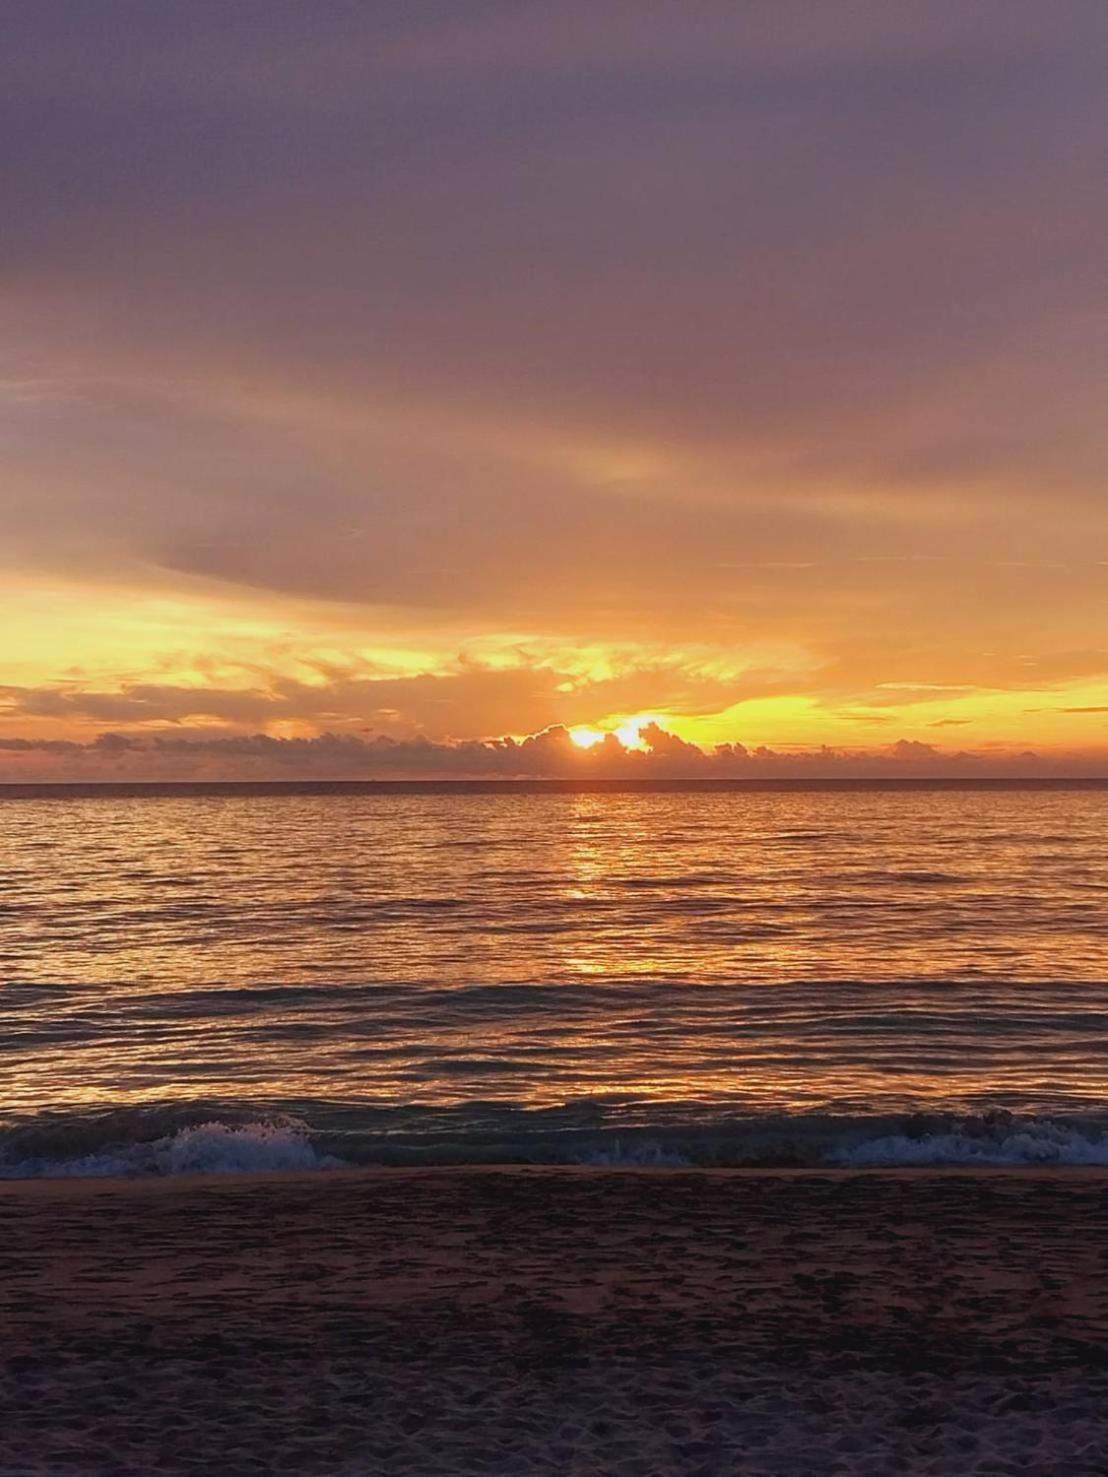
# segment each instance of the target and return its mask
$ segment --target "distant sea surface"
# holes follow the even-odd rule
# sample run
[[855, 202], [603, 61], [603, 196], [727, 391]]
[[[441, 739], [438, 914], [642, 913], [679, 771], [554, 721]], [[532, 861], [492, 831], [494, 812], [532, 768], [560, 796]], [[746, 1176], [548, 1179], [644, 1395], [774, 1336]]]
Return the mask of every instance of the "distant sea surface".
[[490, 1160], [614, 1163], [1108, 1163], [1108, 786], [852, 785], [769, 787], [318, 786], [0, 790], [0, 1174], [91, 1173], [330, 1166], [337, 1163]]

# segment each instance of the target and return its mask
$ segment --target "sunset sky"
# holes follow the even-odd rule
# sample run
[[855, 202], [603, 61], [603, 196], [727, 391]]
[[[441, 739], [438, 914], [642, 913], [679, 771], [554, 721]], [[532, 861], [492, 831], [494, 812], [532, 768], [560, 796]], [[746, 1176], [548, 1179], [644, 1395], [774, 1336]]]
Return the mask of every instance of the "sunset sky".
[[557, 0], [418, 0], [405, 4], [350, 0], [7, 0], [0, 23], [0, 93], [4, 117], [0, 466], [0, 779], [243, 773], [500, 772], [503, 746], [459, 743], [546, 734], [510, 772], [624, 763], [605, 733], [618, 729], [632, 756], [694, 766], [718, 744], [765, 747], [803, 768], [826, 749], [885, 762], [1010, 769], [1028, 749], [1061, 771], [1108, 773], [1108, 11], [1104, 0]]

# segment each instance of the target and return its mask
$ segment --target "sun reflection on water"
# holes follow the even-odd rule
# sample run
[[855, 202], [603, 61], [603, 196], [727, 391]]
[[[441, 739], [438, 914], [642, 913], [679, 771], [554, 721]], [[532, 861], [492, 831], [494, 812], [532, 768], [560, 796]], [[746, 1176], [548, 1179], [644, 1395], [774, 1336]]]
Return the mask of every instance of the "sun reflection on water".
[[2, 808], [0, 946], [3, 1107], [155, 1101], [175, 1097], [552, 1104], [598, 1098], [732, 1106], [743, 1111], [951, 1101], [1090, 1101], [1108, 1095], [1108, 1054], [1097, 983], [1108, 976], [1103, 839], [1108, 803], [1100, 794], [869, 794], [327, 796], [12, 802]]

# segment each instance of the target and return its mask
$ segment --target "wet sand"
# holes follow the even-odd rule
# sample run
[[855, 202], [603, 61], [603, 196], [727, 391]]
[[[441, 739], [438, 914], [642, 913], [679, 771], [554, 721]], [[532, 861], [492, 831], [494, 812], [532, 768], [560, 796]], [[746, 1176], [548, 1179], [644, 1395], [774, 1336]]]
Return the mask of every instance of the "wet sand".
[[25, 1182], [0, 1185], [0, 1474], [143, 1474], [520, 1474], [670, 1474], [1035, 1473], [1057, 1477], [1108, 1472], [1108, 1174], [1101, 1172], [779, 1172], [448, 1169], [206, 1180]]

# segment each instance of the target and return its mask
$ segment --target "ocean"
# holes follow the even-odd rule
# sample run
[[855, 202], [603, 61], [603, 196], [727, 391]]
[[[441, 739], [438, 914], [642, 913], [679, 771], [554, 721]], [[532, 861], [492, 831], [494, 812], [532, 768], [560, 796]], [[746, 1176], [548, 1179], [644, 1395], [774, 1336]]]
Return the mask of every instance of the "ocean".
[[762, 786], [444, 784], [13, 788], [0, 789], [0, 1176], [334, 1167], [366, 1163], [525, 1162], [664, 1164], [1108, 1163], [1108, 786], [1101, 784], [851, 784]]

